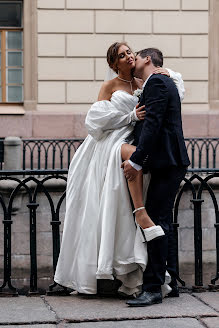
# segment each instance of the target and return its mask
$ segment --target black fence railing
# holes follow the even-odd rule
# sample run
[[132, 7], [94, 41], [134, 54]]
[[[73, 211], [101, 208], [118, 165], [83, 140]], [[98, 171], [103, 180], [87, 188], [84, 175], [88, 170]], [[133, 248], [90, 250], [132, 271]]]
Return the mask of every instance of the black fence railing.
[[[22, 147], [22, 170], [31, 169], [45, 170], [52, 169], [67, 169], [74, 154], [78, 147], [83, 143], [84, 139], [22, 139], [23, 144]], [[199, 172], [203, 169], [215, 169], [219, 167], [219, 138], [185, 138], [188, 153], [191, 163], [189, 171], [193, 172], [195, 171]], [[0, 139], [0, 170], [3, 170], [4, 156], [4, 139]]]
[[[27, 206], [29, 213], [30, 249], [29, 248], [30, 260], [30, 280], [29, 293], [34, 294], [38, 293], [38, 287], [37, 283], [38, 279], [37, 254], [37, 229], [36, 229], [38, 217], [37, 208], [40, 206], [38, 202], [39, 192], [43, 193], [47, 200], [50, 208], [51, 215], [48, 219], [51, 224], [53, 259], [53, 271], [55, 271], [60, 249], [60, 208], [65, 198], [65, 191], [61, 194], [56, 205], [51, 196], [46, 186], [46, 182], [52, 179], [60, 179], [66, 181], [67, 170], [33, 170], [35, 171], [23, 170], [25, 171], [1, 172], [0, 178], [0, 182], [6, 180], [14, 181], [17, 185], [12, 189], [8, 202], [5, 202], [4, 198], [0, 193], [0, 202], [3, 212], [4, 240], [4, 268], [3, 283], [0, 289], [0, 296], [11, 295], [18, 295], [17, 289], [13, 286], [11, 277], [13, 276], [12, 267], [12, 241], [11, 241], [13, 226], [12, 214], [14, 201], [21, 189], [27, 193], [28, 200]], [[202, 205], [204, 201], [202, 197], [204, 189], [212, 200], [215, 214], [215, 222], [214, 226], [216, 230], [215, 251], [216, 249], [216, 260], [215, 277], [209, 281], [209, 286], [213, 289], [217, 287], [216, 282], [219, 278], [219, 214], [218, 205], [215, 193], [211, 187], [211, 181], [215, 178], [219, 178], [219, 171], [210, 173], [204, 178], [196, 174], [184, 179], [184, 183], [180, 190], [176, 199], [174, 211], [174, 216], [175, 254], [178, 263], [178, 228], [180, 225], [178, 218], [179, 207], [183, 193], [190, 190], [192, 197], [189, 201], [193, 203], [194, 213], [194, 243], [195, 265], [195, 288], [198, 289], [203, 286], [203, 269], [202, 256], [203, 252], [202, 237]], [[48, 294], [54, 294], [57, 284], [54, 283], [48, 287]], [[35, 184], [35, 188], [30, 188], [30, 182]], [[63, 288], [61, 292], [68, 293], [67, 288]], [[197, 179], [199, 183], [197, 186]]]
[[41, 169], [47, 170], [48, 169], [56, 169], [54, 168], [61, 169], [68, 168], [71, 160], [75, 152], [85, 139], [22, 139], [23, 143], [23, 155], [22, 166], [23, 170], [29, 169], [33, 170], [34, 169], [42, 170]]
[[[0, 289], [0, 296], [11, 295], [18, 295], [16, 288], [12, 285], [11, 278], [12, 273], [11, 270], [11, 261], [12, 257], [11, 246], [13, 219], [12, 221], [13, 205], [16, 197], [23, 188], [27, 194], [28, 198], [28, 202], [26, 205], [29, 211], [29, 228], [30, 234], [29, 238], [30, 242], [30, 282], [29, 295], [38, 293], [37, 280], [37, 275], [38, 271], [37, 266], [37, 208], [39, 207], [38, 200], [38, 196], [39, 192], [43, 192], [48, 201], [51, 210], [50, 223], [52, 227], [53, 269], [54, 272], [56, 266], [60, 248], [60, 228], [59, 213], [61, 205], [65, 198], [65, 191], [61, 196], [56, 206], [54, 204], [53, 200], [44, 184], [53, 178], [67, 181], [66, 175], [68, 170], [53, 170], [43, 171], [33, 170], [35, 171], [26, 170], [24, 171], [2, 171], [0, 177], [0, 182], [5, 180], [9, 181], [13, 181], [18, 184], [12, 191], [8, 203], [4, 199], [4, 198], [0, 193], [0, 202], [3, 212], [4, 238], [4, 272], [3, 283]], [[34, 189], [30, 187], [30, 182], [35, 183], [36, 187]], [[22, 178], [17, 178], [19, 174]], [[23, 178], [26, 174], [27, 178]], [[43, 178], [39, 178], [42, 174]]]
[[194, 169], [194, 168], [198, 169], [205, 168], [219, 168], [219, 138], [185, 138], [185, 140], [189, 157], [191, 162], [190, 168]]
[[[82, 143], [85, 139], [23, 139], [23, 162], [22, 166], [23, 170], [28, 169], [59, 169], [68, 168], [71, 160], [76, 150]], [[191, 171], [200, 171], [201, 168], [213, 169], [219, 168], [219, 138], [185, 138], [188, 153], [191, 163], [189, 169], [194, 169]]]

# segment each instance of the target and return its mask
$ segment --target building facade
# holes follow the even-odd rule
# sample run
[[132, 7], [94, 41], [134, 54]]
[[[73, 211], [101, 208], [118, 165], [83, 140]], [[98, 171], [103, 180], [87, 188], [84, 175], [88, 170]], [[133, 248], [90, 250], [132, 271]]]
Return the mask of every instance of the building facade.
[[[12, 135], [31, 138], [69, 138], [86, 136], [84, 121], [85, 115], [91, 104], [95, 102], [106, 71], [106, 51], [114, 41], [126, 41], [135, 51], [148, 47], [156, 47], [162, 50], [164, 55], [164, 66], [180, 72], [185, 82], [186, 94], [182, 105], [184, 130], [187, 137], [219, 136], [219, 39], [219, 0], [132, 0], [24, 0], [22, 1], [0, 1], [0, 6], [4, 4], [3, 11], [0, 10], [1, 58], [0, 137]], [[16, 38], [12, 46], [9, 41]]]

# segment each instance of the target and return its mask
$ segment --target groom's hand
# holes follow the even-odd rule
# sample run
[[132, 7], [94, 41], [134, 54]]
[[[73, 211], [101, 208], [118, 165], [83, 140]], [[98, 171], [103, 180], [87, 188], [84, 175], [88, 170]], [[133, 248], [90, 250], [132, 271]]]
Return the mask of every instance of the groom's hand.
[[129, 160], [127, 160], [122, 163], [121, 168], [123, 168], [124, 172], [124, 174], [127, 180], [130, 181], [134, 180], [138, 173], [138, 171], [134, 168], [132, 167], [128, 161]]

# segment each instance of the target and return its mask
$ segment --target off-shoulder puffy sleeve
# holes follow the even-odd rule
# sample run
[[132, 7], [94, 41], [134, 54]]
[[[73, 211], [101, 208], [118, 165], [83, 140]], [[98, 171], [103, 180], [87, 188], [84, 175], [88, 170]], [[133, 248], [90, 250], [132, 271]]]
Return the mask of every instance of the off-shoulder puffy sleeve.
[[133, 116], [133, 112], [123, 112], [120, 110], [118, 110], [110, 101], [105, 100], [96, 102], [92, 105], [88, 112], [85, 120], [85, 124], [89, 134], [95, 139], [97, 140], [101, 139], [106, 131], [113, 130], [117, 129], [130, 124], [134, 120]]

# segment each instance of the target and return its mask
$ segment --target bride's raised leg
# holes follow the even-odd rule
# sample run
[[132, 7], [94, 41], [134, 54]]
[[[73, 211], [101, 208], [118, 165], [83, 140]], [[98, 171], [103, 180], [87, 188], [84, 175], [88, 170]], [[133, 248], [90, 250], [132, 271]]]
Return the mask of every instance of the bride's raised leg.
[[[136, 178], [131, 181], [126, 181], [128, 182], [128, 186], [132, 199], [135, 209], [137, 209], [143, 207], [141, 210], [136, 211], [135, 215], [137, 223], [144, 229], [147, 228], [154, 226], [154, 223], [149, 216], [146, 211], [144, 207], [143, 196], [143, 174], [141, 169], [137, 174]], [[123, 161], [128, 160], [136, 149], [136, 147], [132, 145], [128, 144], [123, 144], [121, 148], [121, 153], [122, 159]]]
[[[149, 216], [144, 206], [143, 199], [143, 174], [141, 169], [136, 176], [132, 181], [128, 181], [128, 185], [135, 209], [134, 214], [135, 212], [135, 217], [136, 221], [140, 228], [142, 232], [142, 242], [153, 240], [152, 239], [158, 238], [164, 235], [164, 232], [161, 226], [156, 226]], [[121, 154], [123, 160], [128, 160], [136, 149], [136, 147], [128, 144], [123, 144], [121, 148]]]

